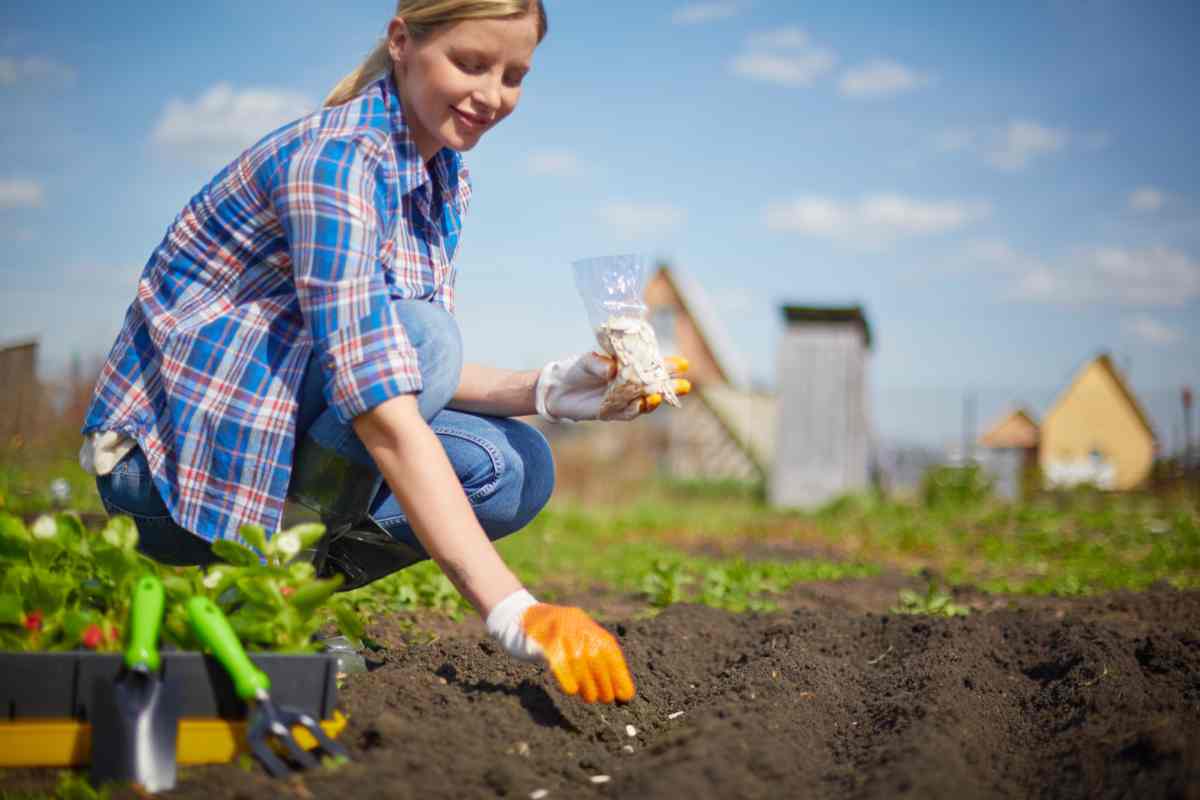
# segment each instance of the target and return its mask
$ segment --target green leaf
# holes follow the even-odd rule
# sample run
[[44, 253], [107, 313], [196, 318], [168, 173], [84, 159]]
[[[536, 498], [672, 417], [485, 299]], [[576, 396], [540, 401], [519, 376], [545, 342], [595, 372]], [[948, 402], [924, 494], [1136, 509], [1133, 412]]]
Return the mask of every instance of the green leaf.
[[289, 528], [288, 531], [299, 537], [302, 549], [310, 549], [316, 546], [324, 534], [326, 529], [324, 525], [320, 523], [304, 523]]
[[23, 538], [0, 529], [0, 561], [9, 562], [16, 562], [25, 561], [29, 556], [29, 550], [31, 543], [27, 536]]
[[0, 596], [0, 625], [21, 625], [24, 619], [22, 598], [20, 596], [12, 594], [4, 594]]
[[132, 550], [136, 547], [138, 540], [138, 532], [135, 524], [129, 516], [119, 515], [110, 518], [101, 533], [103, 540], [111, 546], [123, 550]]
[[346, 603], [337, 603], [333, 608], [339, 630], [342, 634], [355, 641], [360, 641], [365, 633], [365, 626], [361, 617]]
[[97, 549], [93, 556], [93, 562], [99, 574], [108, 578], [112, 585], [117, 588], [136, 571], [141, 571], [136, 559], [131, 556], [131, 551], [114, 547], [104, 547]]
[[304, 613], [310, 613], [323, 604], [334, 594], [342, 582], [342, 576], [339, 575], [331, 579], [315, 581], [306, 585], [297, 588], [288, 600], [294, 607]]
[[9, 537], [20, 540], [28, 541], [31, 537], [21, 519], [7, 512], [0, 512], [0, 536]]
[[179, 575], [168, 575], [161, 578], [167, 595], [173, 599], [182, 600], [190, 597], [195, 593], [192, 581]]
[[39, 609], [48, 616], [56, 613], [62, 609], [73, 584], [65, 579], [51, 574], [35, 573], [27, 585], [25, 599], [31, 609]]
[[284, 602], [283, 596], [271, 581], [246, 577], [237, 580], [237, 587], [244, 597], [253, 603], [276, 608], [282, 606]]
[[63, 632], [66, 643], [71, 647], [78, 645], [84, 631], [90, 624], [99, 622], [102, 618], [97, 612], [90, 610], [70, 610], [63, 617]]
[[265, 531], [262, 526], [254, 524], [244, 524], [239, 529], [239, 535], [252, 547], [260, 552], [265, 554], [268, 549], [267, 539]]
[[259, 558], [253, 551], [234, 541], [221, 539], [213, 542], [212, 547], [214, 555], [227, 563], [237, 566], [249, 566], [259, 564]]

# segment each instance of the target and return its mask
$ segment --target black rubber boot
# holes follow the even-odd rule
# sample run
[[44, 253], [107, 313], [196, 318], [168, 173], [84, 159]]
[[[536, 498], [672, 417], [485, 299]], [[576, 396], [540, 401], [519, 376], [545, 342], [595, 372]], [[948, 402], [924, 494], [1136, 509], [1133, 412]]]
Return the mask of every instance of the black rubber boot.
[[324, 447], [308, 436], [297, 446], [287, 498], [315, 513], [326, 527], [326, 532], [312, 553], [312, 560], [318, 576], [324, 578], [340, 573], [345, 577], [339, 592], [355, 589], [426, 558], [424, 553], [393, 538], [369, 514], [370, 505], [382, 483], [382, 477], [375, 467], [355, 463], [331, 449]]

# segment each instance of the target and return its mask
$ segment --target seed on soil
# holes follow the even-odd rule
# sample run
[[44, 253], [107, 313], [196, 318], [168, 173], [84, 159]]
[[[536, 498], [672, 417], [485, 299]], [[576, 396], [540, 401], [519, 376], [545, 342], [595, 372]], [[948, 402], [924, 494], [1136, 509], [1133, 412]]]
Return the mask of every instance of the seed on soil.
[[603, 784], [608, 783], [611, 779], [610, 775], [601, 774], [599, 775], [591, 776], [589, 780], [595, 784]]
[[627, 724], [625, 728], [626, 734], [630, 737], [636, 737], [638, 732], [636, 728], [631, 724]]
[[685, 713], [682, 711], [678, 711], [672, 713], [668, 715], [668, 720], [673, 720], [683, 715]]
[[635, 752], [635, 751], [632, 745], [624, 745], [622, 749], [625, 752], [631, 754]]
[[549, 791], [545, 789], [537, 789], [530, 793], [530, 800], [541, 800], [549, 795]]
[[529, 756], [531, 752], [530, 745], [525, 741], [518, 741], [515, 746], [515, 751], [518, 756], [527, 757]]

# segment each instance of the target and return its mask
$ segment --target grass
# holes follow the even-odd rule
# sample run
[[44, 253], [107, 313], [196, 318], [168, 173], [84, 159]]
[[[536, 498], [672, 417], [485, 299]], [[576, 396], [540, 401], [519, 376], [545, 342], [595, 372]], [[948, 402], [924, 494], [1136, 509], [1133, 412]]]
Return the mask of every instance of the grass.
[[[1073, 595], [1118, 589], [1141, 590], [1160, 580], [1181, 588], [1200, 588], [1200, 491], [1186, 495], [1109, 494], [1087, 490], [1043, 496], [1026, 503], [1007, 503], [995, 498], [978, 471], [943, 469], [929, 473], [917, 497], [902, 500], [875, 494], [847, 496], [809, 513], [769, 507], [761, 485], [733, 482], [650, 480], [616, 504], [596, 505], [575, 502], [563, 491], [527, 529], [498, 543], [501, 553], [517, 574], [547, 599], [596, 587], [637, 596], [656, 607], [679, 601], [701, 602], [733, 610], [771, 608], [773, 596], [798, 582], [870, 576], [882, 569], [934, 573], [948, 586], [971, 585], [992, 593]], [[0, 507], [22, 516], [54, 509], [51, 480], [62, 477], [71, 488], [71, 506], [81, 511], [101, 511], [93, 480], [79, 468], [73, 453], [28, 450], [0, 458]], [[358, 593], [364, 608], [435, 608], [456, 616], [467, 611], [464, 601], [434, 565], [423, 563]], [[786, 556], [756, 559], [744, 555], [780, 546]]]

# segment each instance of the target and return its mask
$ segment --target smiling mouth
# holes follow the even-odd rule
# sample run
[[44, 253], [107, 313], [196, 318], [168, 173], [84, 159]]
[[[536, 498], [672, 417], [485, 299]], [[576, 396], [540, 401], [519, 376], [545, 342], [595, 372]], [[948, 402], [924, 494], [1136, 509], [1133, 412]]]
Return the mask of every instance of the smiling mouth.
[[462, 111], [452, 106], [451, 109], [459, 119], [463, 121], [468, 127], [481, 129], [487, 127], [490, 121], [486, 119], [475, 116]]

